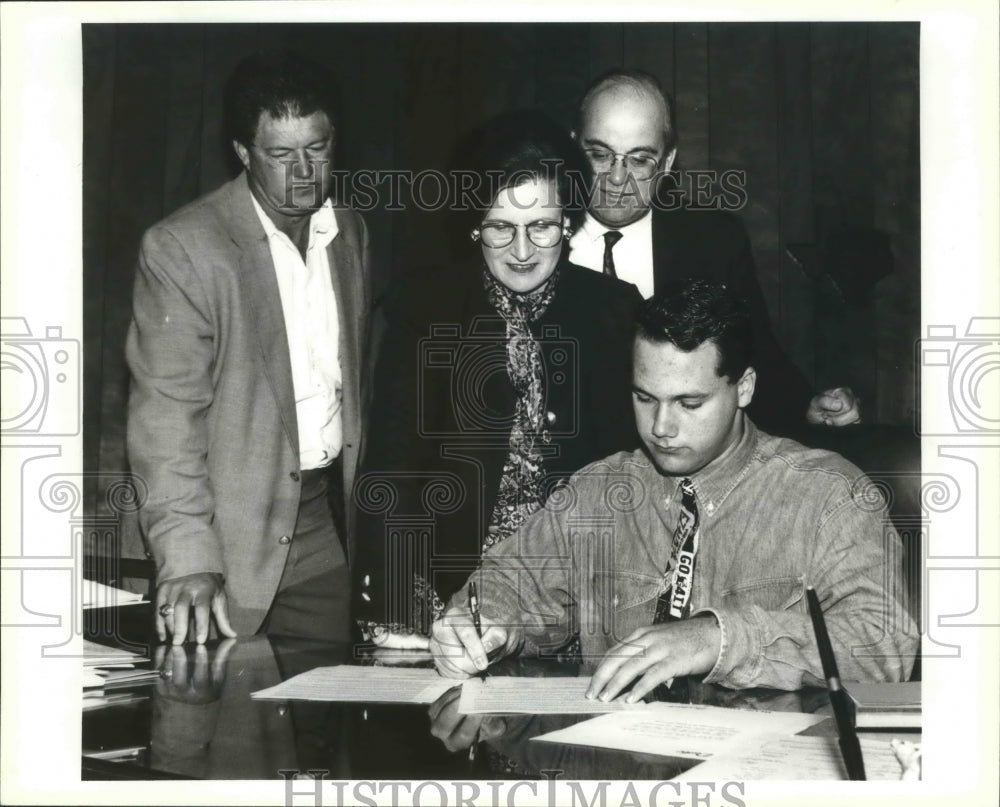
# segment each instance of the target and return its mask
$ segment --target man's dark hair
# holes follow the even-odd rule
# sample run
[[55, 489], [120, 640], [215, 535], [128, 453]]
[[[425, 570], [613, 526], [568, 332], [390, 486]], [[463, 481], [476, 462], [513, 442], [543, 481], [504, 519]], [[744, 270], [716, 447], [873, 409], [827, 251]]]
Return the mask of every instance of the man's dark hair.
[[474, 172], [477, 180], [476, 197], [482, 208], [472, 213], [478, 218], [471, 224], [476, 225], [501, 191], [533, 179], [555, 182], [560, 203], [574, 230], [582, 224], [588, 197], [587, 191], [593, 171], [578, 145], [566, 131], [539, 109], [525, 109], [506, 113], [490, 119], [463, 138], [458, 148], [457, 167]]
[[227, 136], [247, 147], [252, 145], [261, 113], [267, 111], [273, 118], [306, 117], [318, 111], [325, 112], [336, 132], [339, 114], [334, 77], [329, 69], [301, 53], [291, 50], [272, 50], [255, 53], [240, 63], [226, 82], [224, 93], [224, 117]]
[[581, 131], [584, 111], [595, 95], [611, 87], [629, 87], [636, 91], [648, 91], [662, 101], [665, 117], [664, 140], [664, 155], [668, 154], [676, 147], [678, 139], [675, 124], [675, 115], [673, 99], [664, 89], [658, 78], [649, 72], [637, 69], [613, 68], [603, 73], [593, 80], [584, 92], [577, 107], [576, 131], [579, 136]]
[[719, 353], [717, 374], [735, 384], [752, 363], [754, 345], [752, 324], [746, 301], [728, 289], [724, 284], [701, 280], [688, 280], [673, 290], [655, 295], [644, 304], [639, 313], [636, 325], [636, 337], [658, 344], [670, 343], [683, 352], [693, 351], [708, 340], [714, 343]]

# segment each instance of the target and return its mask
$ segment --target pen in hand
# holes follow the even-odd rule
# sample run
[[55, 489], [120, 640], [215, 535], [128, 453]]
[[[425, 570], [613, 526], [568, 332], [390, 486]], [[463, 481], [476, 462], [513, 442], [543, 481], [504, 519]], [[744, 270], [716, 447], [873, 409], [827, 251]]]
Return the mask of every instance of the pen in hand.
[[474, 581], [470, 581], [468, 585], [468, 602], [470, 611], [478, 637], [482, 640], [483, 636], [482, 631], [480, 611], [476, 585]]
[[[482, 641], [483, 635], [480, 610], [476, 584], [471, 580], [468, 585], [468, 603], [474, 626], [478, 637]], [[487, 663], [494, 660], [495, 652], [490, 652], [487, 656]], [[485, 669], [477, 673], [481, 679], [485, 679], [487, 674]]]
[[[468, 585], [468, 599], [469, 607], [476, 633], [480, 640], [483, 638], [480, 611], [476, 585], [474, 581], [470, 581]], [[470, 745], [468, 758], [470, 763], [474, 763], [476, 758], [476, 753], [480, 738], [480, 732], [478, 727]], [[481, 679], [485, 680], [487, 674], [485, 669], [478, 674]]]

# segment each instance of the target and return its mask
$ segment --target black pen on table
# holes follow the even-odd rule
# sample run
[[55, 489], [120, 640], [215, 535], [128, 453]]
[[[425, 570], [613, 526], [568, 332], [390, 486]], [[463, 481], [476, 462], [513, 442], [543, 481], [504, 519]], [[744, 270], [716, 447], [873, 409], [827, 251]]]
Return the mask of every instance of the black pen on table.
[[827, 628], [817, 595], [813, 587], [809, 586], [806, 590], [806, 594], [821, 661], [838, 730], [839, 744], [849, 779], [855, 781], [862, 781], [866, 779], [862, 753], [859, 741], [851, 716], [846, 694], [841, 685], [838, 670]]

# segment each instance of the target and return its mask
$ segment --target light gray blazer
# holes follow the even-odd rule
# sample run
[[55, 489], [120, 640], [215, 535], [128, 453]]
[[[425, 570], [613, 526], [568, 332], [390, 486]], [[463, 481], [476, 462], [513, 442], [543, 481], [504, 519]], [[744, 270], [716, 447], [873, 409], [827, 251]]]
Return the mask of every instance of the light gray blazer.
[[[253, 207], [245, 174], [186, 206], [145, 232], [140, 250], [126, 354], [132, 377], [128, 410], [127, 445], [131, 468], [148, 486], [148, 499], [139, 514], [145, 543], [157, 566], [157, 582], [197, 572], [224, 573], [233, 627], [241, 634], [257, 631], [273, 599], [290, 547], [279, 539], [293, 534], [300, 494], [298, 434], [288, 345], [277, 281], [265, 233]], [[335, 206], [339, 232], [327, 248], [340, 322], [340, 356], [343, 384], [343, 460], [348, 556], [353, 556], [354, 517], [350, 494], [364, 442], [364, 415], [369, 395], [369, 333], [372, 303], [367, 230], [360, 216], [350, 208]]]

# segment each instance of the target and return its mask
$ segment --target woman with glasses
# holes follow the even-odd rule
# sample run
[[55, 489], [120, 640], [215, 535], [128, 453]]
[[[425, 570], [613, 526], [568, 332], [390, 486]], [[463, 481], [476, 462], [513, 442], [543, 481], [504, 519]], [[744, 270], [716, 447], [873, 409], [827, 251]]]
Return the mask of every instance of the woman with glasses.
[[633, 313], [642, 299], [633, 285], [568, 263], [567, 238], [583, 216], [591, 169], [572, 138], [538, 111], [496, 118], [470, 140], [476, 155], [473, 169], [455, 173], [472, 192], [465, 199], [477, 199], [468, 230], [475, 253], [461, 266], [405, 278], [388, 297], [384, 308], [388, 324], [377, 369], [366, 459], [354, 493], [360, 512], [358, 557], [353, 564], [359, 623], [366, 638], [391, 646], [419, 646], [447, 600], [477, 566], [481, 553], [508, 536], [543, 504], [555, 486], [588, 463], [637, 444], [631, 405], [630, 355]]

